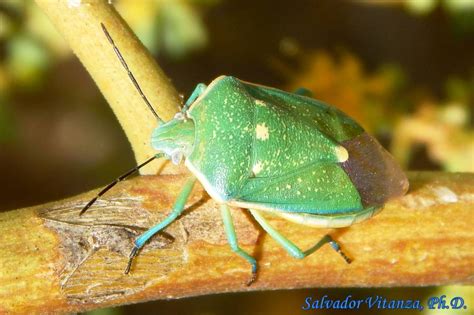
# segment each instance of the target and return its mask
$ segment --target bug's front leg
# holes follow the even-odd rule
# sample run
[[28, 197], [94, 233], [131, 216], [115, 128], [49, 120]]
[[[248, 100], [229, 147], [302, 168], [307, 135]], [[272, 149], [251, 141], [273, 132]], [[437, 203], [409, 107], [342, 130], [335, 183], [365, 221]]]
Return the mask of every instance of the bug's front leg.
[[246, 282], [247, 286], [251, 285], [256, 279], [257, 275], [257, 263], [255, 259], [239, 247], [237, 237], [229, 207], [225, 204], [221, 204], [221, 212], [225, 231], [227, 235], [228, 241], [230, 246], [233, 251], [248, 261], [251, 265], [252, 269], [252, 273], [251, 277], [247, 283]]
[[341, 249], [340, 245], [329, 235], [324, 236], [322, 239], [313, 246], [307, 250], [303, 251], [292, 242], [285, 237], [272, 227], [258, 211], [253, 209], [249, 209], [249, 210], [256, 220], [268, 234], [280, 244], [291, 255], [296, 258], [301, 259], [313, 253], [325, 244], [329, 243], [333, 249], [339, 253], [344, 259], [347, 263], [351, 263], [351, 259], [345, 255], [345, 254]]
[[138, 251], [142, 248], [149, 239], [162, 230], [174, 221], [183, 211], [187, 200], [191, 194], [194, 185], [196, 181], [196, 178], [192, 177], [185, 183], [173, 206], [172, 212], [161, 222], [151, 228], [141, 235], [135, 240], [135, 244], [129, 256], [129, 260], [127, 266], [125, 270], [125, 274], [128, 274], [130, 270], [132, 264], [133, 258], [137, 255]]
[[181, 111], [183, 114], [187, 111], [193, 102], [206, 90], [207, 87], [208, 86], [203, 83], [199, 83], [194, 90], [186, 102]]

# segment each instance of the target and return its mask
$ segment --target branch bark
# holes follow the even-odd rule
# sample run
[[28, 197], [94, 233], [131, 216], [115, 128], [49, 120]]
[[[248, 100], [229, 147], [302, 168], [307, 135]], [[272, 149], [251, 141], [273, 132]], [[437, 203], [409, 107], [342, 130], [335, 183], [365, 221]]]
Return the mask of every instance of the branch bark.
[[[170, 80], [159, 67], [153, 58], [113, 7], [105, 0], [84, 0], [80, 1], [58, 0], [36, 0], [36, 2], [47, 15], [89, 72], [116, 115], [130, 142], [137, 162], [142, 162], [155, 154], [149, 143], [149, 139], [153, 129], [157, 124], [156, 119], [147, 107], [134, 87], [106, 38], [99, 23], [104, 23], [147, 97], [162, 119], [169, 120], [179, 109], [180, 99]], [[162, 167], [163, 162], [150, 164], [141, 169], [141, 174], [156, 174], [158, 169]]]
[[334, 230], [309, 228], [284, 221], [276, 217], [269, 217], [271, 224], [303, 248], [308, 248], [328, 232], [341, 243], [345, 250], [354, 260], [349, 266], [329, 247], [325, 246], [313, 255], [302, 260], [293, 259], [280, 246], [257, 227], [245, 212], [238, 209], [233, 210], [240, 244], [257, 258], [260, 268], [258, 280], [250, 288], [244, 285], [250, 275], [249, 265], [229, 249], [222, 226], [218, 205], [199, 187], [195, 188], [184, 215], [148, 244], [134, 262], [130, 276], [123, 273], [134, 238], [166, 216], [185, 179], [183, 175], [142, 176], [122, 183], [103, 198], [82, 217], [77, 216], [80, 210], [96, 191], [61, 201], [0, 214], [0, 313], [22, 313], [71, 312], [156, 299], [172, 298], [235, 291], [314, 287], [422, 286], [458, 283], [473, 284], [474, 232], [471, 226], [474, 206], [474, 174], [468, 174], [415, 172], [410, 174], [411, 190], [406, 196], [388, 203], [383, 211], [372, 219], [345, 229]]

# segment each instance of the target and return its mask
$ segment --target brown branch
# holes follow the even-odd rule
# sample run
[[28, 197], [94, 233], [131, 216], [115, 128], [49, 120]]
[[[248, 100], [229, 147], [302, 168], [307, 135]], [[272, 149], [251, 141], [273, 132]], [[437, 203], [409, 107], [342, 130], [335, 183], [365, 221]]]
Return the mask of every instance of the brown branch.
[[[158, 66], [153, 58], [113, 7], [105, 0], [35, 0], [50, 19], [66, 40], [93, 78], [115, 113], [131, 144], [136, 159], [139, 163], [144, 161], [156, 153], [149, 144], [149, 140], [152, 130], [157, 124], [156, 119], [147, 107], [134, 87], [106, 38], [99, 23], [104, 23], [147, 97], [154, 106], [159, 115], [166, 120], [170, 119], [179, 109], [180, 99], [169, 79]], [[161, 167], [161, 163], [152, 163], [141, 170], [141, 174], [154, 174]]]
[[459, 283], [473, 284], [474, 232], [471, 226], [474, 206], [474, 175], [447, 173], [410, 173], [411, 190], [407, 196], [389, 203], [381, 213], [369, 220], [346, 229], [332, 230], [310, 228], [269, 217], [272, 224], [303, 248], [308, 248], [328, 231], [339, 241], [354, 261], [349, 266], [327, 246], [303, 260], [295, 260], [258, 228], [244, 211], [235, 208], [234, 213], [239, 242], [256, 257], [261, 267], [257, 281], [250, 287], [243, 285], [250, 275], [249, 265], [237, 255], [233, 254], [226, 242], [217, 205], [199, 187], [195, 190], [184, 215], [167, 229], [165, 234], [155, 237], [138, 256], [129, 275], [123, 273], [134, 238], [144, 230], [163, 219], [170, 208], [184, 180], [184, 175], [145, 176], [121, 183], [80, 218], [78, 213], [94, 192], [57, 202], [0, 214], [0, 313], [78, 312], [88, 309], [150, 300], [235, 291], [314, 287], [419, 286]]

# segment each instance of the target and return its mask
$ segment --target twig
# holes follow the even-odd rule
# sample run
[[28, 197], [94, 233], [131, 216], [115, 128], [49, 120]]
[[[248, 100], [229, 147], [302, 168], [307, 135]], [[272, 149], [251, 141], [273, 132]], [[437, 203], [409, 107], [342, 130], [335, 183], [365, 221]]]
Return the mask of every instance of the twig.
[[[156, 119], [147, 107], [134, 87], [114, 52], [101, 27], [101, 22], [106, 26], [144, 92], [160, 116], [167, 121], [179, 110], [180, 99], [169, 79], [158, 66], [153, 58], [135, 36], [126, 23], [109, 3], [105, 0], [36, 0], [36, 2], [47, 15], [69, 44], [93, 78], [115, 113], [131, 144], [137, 163], [142, 162], [155, 154], [148, 142], [153, 128], [157, 126]], [[154, 174], [161, 167], [160, 163], [154, 163], [140, 170], [142, 174]]]
[[124, 182], [101, 199], [83, 216], [79, 217], [78, 212], [95, 192], [91, 192], [66, 200], [0, 214], [0, 313], [20, 313], [77, 312], [95, 308], [151, 300], [236, 291], [313, 287], [424, 286], [456, 283], [473, 284], [474, 232], [471, 226], [474, 206], [474, 175], [446, 173], [410, 173], [411, 189], [407, 196], [389, 203], [381, 213], [369, 220], [345, 229], [335, 231], [305, 227], [271, 217], [269, 222], [303, 248], [308, 248], [328, 232], [339, 241], [354, 261], [349, 266], [327, 246], [303, 260], [293, 259], [274, 241], [255, 226], [243, 210], [234, 209], [239, 243], [256, 257], [261, 267], [257, 281], [250, 287], [244, 286], [250, 274], [249, 264], [232, 252], [227, 244], [220, 217], [218, 205], [197, 186], [184, 215], [146, 246], [134, 262], [130, 276], [123, 273], [134, 237], [166, 216], [185, 178], [184, 175], [144, 176]]

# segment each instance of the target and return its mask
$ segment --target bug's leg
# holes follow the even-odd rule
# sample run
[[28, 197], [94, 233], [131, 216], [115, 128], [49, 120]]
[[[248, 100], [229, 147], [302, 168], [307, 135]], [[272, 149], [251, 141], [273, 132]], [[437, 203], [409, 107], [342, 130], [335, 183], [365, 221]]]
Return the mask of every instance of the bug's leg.
[[225, 232], [226, 232], [229, 244], [232, 250], [250, 263], [252, 268], [252, 275], [250, 279], [246, 284], [248, 286], [252, 284], [256, 280], [257, 274], [257, 263], [255, 259], [239, 247], [237, 237], [233, 223], [232, 217], [229, 208], [226, 204], [221, 204], [221, 212], [224, 225]]
[[80, 216], [89, 209], [96, 200], [108, 191], [113, 187], [119, 182], [122, 181], [132, 174], [137, 171], [142, 167], [146, 165], [155, 159], [156, 159], [160, 158], [164, 156], [164, 154], [159, 153], [142, 163], [131, 169], [120, 176], [110, 183], [104, 188], [92, 199], [88, 202], [80, 212], [79, 214]]
[[270, 225], [260, 213], [259, 211], [251, 209], [249, 210], [256, 220], [269, 235], [282, 245], [284, 249], [288, 251], [289, 254], [296, 258], [301, 259], [313, 253], [325, 244], [329, 243], [333, 249], [337, 251], [344, 259], [348, 263], [352, 262], [342, 251], [339, 244], [333, 240], [331, 236], [327, 235], [323, 237], [320, 241], [306, 251], [303, 251], [292, 242], [282, 235]]
[[137, 255], [138, 251], [142, 248], [149, 239], [162, 230], [175, 220], [183, 211], [187, 200], [191, 193], [194, 185], [196, 181], [196, 177], [192, 177], [185, 183], [173, 206], [172, 211], [163, 221], [149, 229], [137, 238], [134, 243], [134, 247], [131, 252], [129, 256], [129, 260], [127, 266], [125, 270], [125, 274], [129, 273], [133, 260], [133, 258]]
[[313, 97], [313, 93], [309, 90], [305, 88], [301, 87], [297, 89], [292, 93], [299, 95], [309, 97]]
[[208, 86], [202, 83], [199, 83], [194, 90], [186, 102], [181, 111], [183, 114], [188, 110], [191, 105], [204, 91], [207, 87]]

